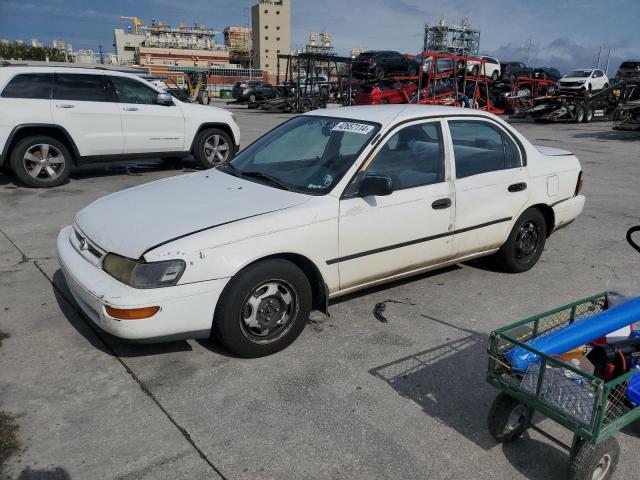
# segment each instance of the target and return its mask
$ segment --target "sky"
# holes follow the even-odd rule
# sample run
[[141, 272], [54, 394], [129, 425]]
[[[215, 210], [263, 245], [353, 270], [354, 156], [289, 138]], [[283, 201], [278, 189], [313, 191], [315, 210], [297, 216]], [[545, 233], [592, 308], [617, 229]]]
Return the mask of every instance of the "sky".
[[[572, 68], [594, 67], [601, 47], [603, 68], [609, 48], [611, 52], [609, 73], [613, 73], [623, 59], [640, 58], [640, 0], [620, 0], [613, 2], [596, 0], [292, 0], [292, 48], [304, 47], [309, 32], [329, 31], [339, 54], [348, 54], [351, 48], [386, 49], [416, 54], [422, 47], [424, 22], [435, 23], [444, 15], [449, 23], [460, 23], [462, 17], [468, 18], [473, 27], [481, 30], [481, 53], [494, 55], [503, 61], [528, 59], [531, 66], [555, 66], [565, 73]], [[99, 44], [106, 51], [113, 51], [113, 28], [126, 28], [127, 22], [119, 16], [138, 16], [147, 24], [154, 18], [176, 26], [182, 21], [203, 23], [220, 33], [228, 25], [244, 25], [248, 23], [248, 12], [253, 0], [0, 0], [0, 38], [31, 40], [32, 36], [48, 44], [53, 39], [63, 39], [77, 48], [89, 48], [97, 52]], [[217, 40], [223, 42], [221, 33]]]

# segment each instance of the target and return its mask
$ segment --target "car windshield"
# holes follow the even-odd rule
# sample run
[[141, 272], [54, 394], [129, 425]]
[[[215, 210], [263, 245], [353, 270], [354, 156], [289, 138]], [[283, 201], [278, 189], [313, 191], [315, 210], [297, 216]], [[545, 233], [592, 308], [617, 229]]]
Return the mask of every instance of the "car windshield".
[[592, 71], [588, 70], [575, 70], [570, 72], [567, 76], [569, 78], [586, 78], [590, 76]]
[[265, 135], [241, 152], [227, 165], [220, 167], [224, 171], [248, 180], [255, 181], [279, 188], [315, 195], [327, 194], [340, 180], [381, 126], [367, 121], [318, 116], [299, 116], [281, 125]]

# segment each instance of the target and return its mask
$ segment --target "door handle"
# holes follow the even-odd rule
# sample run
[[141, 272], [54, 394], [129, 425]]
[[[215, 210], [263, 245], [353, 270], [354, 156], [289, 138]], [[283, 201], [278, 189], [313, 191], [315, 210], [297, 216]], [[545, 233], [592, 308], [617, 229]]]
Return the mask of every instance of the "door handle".
[[526, 190], [527, 186], [526, 182], [523, 182], [519, 183], [513, 184], [508, 187], [508, 191], [513, 193], [514, 192], [518, 192]]
[[69, 109], [70, 108], [74, 108], [74, 105], [70, 104], [56, 104], [56, 107], [59, 108]]
[[137, 111], [140, 110], [136, 107], [123, 107], [123, 110], [128, 111]]
[[452, 203], [450, 198], [443, 198], [445, 199], [440, 199], [433, 202], [432, 204], [432, 208], [436, 210], [441, 209], [445, 209], [450, 207]]

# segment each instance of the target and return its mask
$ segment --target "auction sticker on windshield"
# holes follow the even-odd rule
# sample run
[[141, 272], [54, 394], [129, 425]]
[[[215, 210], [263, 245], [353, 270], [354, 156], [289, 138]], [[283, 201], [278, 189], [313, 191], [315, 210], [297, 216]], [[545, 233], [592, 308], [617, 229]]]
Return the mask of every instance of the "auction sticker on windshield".
[[371, 132], [374, 128], [374, 126], [366, 124], [351, 122], [340, 122], [334, 127], [333, 127], [332, 131], [340, 131], [344, 132], [355, 133], [365, 135]]

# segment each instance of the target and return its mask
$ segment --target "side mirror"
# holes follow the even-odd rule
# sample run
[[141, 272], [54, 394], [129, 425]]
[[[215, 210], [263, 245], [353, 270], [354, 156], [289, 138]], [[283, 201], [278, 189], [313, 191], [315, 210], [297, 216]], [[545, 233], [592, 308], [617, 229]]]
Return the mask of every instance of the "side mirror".
[[156, 100], [156, 103], [160, 105], [168, 106], [169, 105], [173, 105], [173, 98], [171, 94], [166, 92], [162, 92], [164, 93], [158, 93]]
[[358, 182], [356, 196], [362, 197], [373, 196], [383, 196], [390, 195], [393, 191], [393, 182], [391, 178], [385, 175], [365, 172]]

